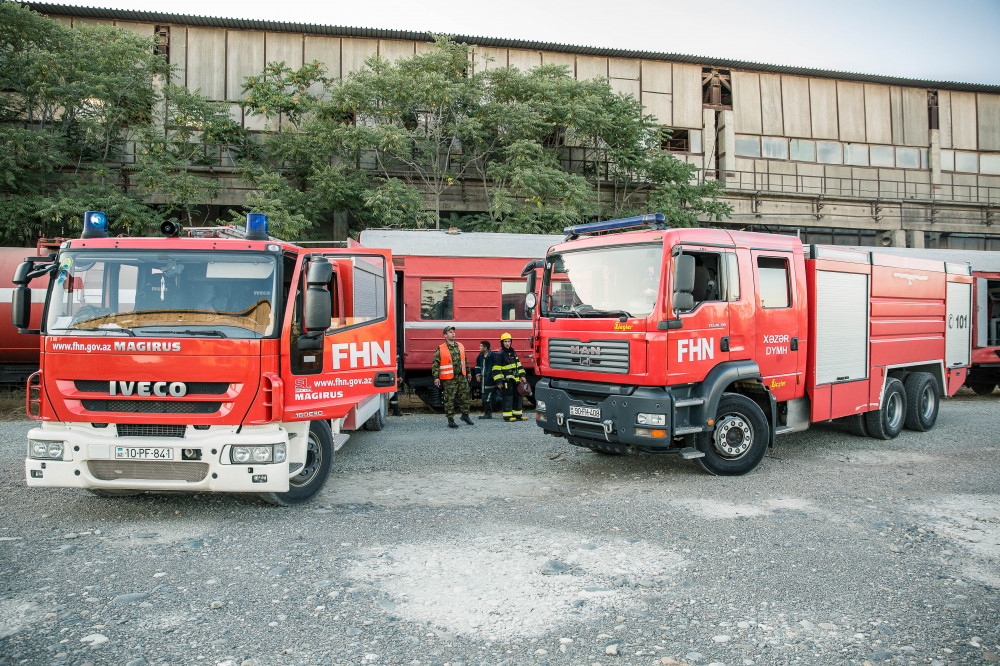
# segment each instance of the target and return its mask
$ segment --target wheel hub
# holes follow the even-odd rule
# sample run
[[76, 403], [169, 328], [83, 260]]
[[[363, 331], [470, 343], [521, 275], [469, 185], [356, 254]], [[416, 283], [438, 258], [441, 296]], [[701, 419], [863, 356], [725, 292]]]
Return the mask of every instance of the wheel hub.
[[717, 425], [713, 438], [714, 446], [720, 455], [730, 458], [737, 458], [745, 454], [751, 447], [753, 440], [753, 430], [749, 423], [741, 418], [732, 415], [723, 418]]

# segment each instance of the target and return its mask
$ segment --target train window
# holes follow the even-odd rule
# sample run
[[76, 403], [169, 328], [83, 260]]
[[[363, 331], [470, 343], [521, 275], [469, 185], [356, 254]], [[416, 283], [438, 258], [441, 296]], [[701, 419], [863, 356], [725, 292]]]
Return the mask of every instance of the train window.
[[526, 282], [522, 281], [514, 282], [508, 282], [504, 281], [501, 286], [501, 320], [507, 321], [522, 320], [528, 320], [529, 318], [525, 311]]
[[452, 280], [422, 280], [421, 285], [421, 319], [430, 320], [453, 320], [453, 300], [454, 284]]

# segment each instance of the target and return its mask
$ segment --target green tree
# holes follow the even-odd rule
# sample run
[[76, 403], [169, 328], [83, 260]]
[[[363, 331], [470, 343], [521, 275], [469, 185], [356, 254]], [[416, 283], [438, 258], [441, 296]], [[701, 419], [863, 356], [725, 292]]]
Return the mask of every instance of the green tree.
[[[0, 97], [0, 141], [6, 147], [0, 160], [0, 198], [0, 243], [25, 243], [40, 235], [68, 233], [82, 224], [82, 211], [96, 209], [107, 211], [112, 231], [140, 232], [176, 210], [189, 217], [192, 204], [212, 197], [212, 179], [196, 178], [192, 170], [198, 167], [203, 144], [242, 143], [243, 138], [220, 106], [210, 107], [196, 94], [169, 86], [170, 102], [165, 104], [163, 89], [170, 67], [155, 50], [154, 40], [119, 28], [105, 26], [68, 28], [12, 2], [0, 2], [0, 76], [5, 92]], [[157, 196], [167, 204], [149, 204]]]

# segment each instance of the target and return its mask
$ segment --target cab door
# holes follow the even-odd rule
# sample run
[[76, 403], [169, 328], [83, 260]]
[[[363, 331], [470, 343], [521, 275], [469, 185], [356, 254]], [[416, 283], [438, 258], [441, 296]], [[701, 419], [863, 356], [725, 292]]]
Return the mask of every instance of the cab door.
[[[315, 249], [299, 259], [292, 282], [282, 339], [282, 372], [285, 420], [342, 418], [361, 400], [378, 393], [393, 393], [396, 389], [396, 327], [391, 255], [390, 251], [354, 247], [350, 248]], [[304, 306], [318, 294], [321, 299], [329, 299], [329, 326], [322, 330], [304, 329]], [[329, 280], [325, 284], [309, 283], [310, 265], [314, 262], [332, 264]]]
[[799, 368], [799, 340], [804, 331], [800, 331], [800, 316], [806, 304], [797, 302], [803, 298], [803, 293], [794, 287], [804, 277], [794, 274], [797, 268], [794, 253], [766, 250], [752, 250], [751, 254], [757, 300], [755, 358], [760, 369], [764, 385], [769, 388], [779, 401], [792, 397], [797, 389]]
[[677, 385], [702, 381], [713, 367], [730, 359], [730, 306], [727, 295], [727, 254], [716, 249], [685, 248], [683, 253], [693, 257], [695, 261], [695, 279], [692, 294], [694, 305], [693, 310], [677, 313], [683, 325], [671, 334], [669, 343], [668, 374], [668, 385]]

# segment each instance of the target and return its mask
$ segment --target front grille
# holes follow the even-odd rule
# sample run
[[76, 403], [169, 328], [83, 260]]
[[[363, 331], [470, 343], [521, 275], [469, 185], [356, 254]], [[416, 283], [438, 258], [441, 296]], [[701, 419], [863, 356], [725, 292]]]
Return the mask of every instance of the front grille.
[[93, 412], [120, 413], [192, 414], [213, 414], [219, 411], [221, 407], [221, 402], [213, 402], [154, 400], [85, 399], [81, 401], [84, 409]]
[[141, 424], [116, 424], [118, 437], [152, 437], [183, 438], [185, 434], [186, 425]]
[[206, 463], [189, 462], [93, 460], [88, 462], [89, 471], [95, 478], [105, 481], [133, 480], [176, 481], [194, 483], [205, 480], [210, 466]]
[[[187, 395], [223, 395], [229, 390], [230, 384], [226, 382], [190, 382], [185, 384], [187, 388]], [[82, 392], [108, 394], [110, 387], [110, 380], [74, 380], [75, 389]]]
[[549, 362], [550, 368], [557, 369], [603, 373], [629, 374], [629, 343], [625, 340], [594, 340], [586, 343], [576, 339], [550, 339], [548, 347]]

